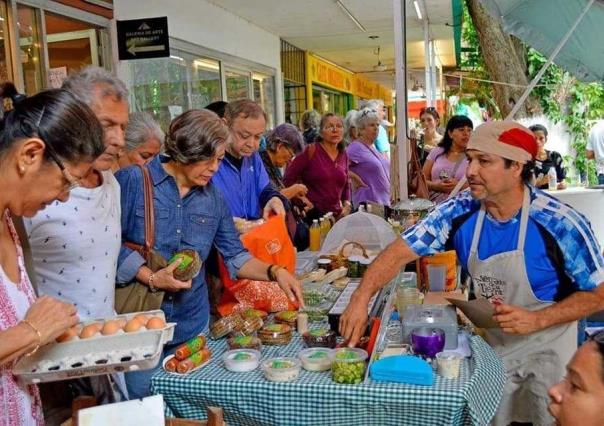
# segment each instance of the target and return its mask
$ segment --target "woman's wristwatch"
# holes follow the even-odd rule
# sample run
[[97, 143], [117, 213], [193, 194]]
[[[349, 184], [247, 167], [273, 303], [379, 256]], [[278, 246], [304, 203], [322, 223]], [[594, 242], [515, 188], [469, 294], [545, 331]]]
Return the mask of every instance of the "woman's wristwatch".
[[283, 267], [279, 265], [272, 264], [268, 266], [267, 270], [267, 274], [269, 281], [274, 282], [272, 281], [277, 281], [276, 275], [275, 274], [279, 269], [283, 269]]

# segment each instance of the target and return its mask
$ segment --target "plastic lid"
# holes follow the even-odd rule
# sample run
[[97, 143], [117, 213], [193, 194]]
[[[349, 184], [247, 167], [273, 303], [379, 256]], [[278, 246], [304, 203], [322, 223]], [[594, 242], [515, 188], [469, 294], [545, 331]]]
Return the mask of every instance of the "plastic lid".
[[275, 357], [264, 361], [262, 364], [262, 370], [273, 370], [284, 371], [295, 370], [300, 368], [300, 362], [298, 359], [291, 357]]
[[335, 350], [334, 361], [341, 362], [355, 362], [367, 360], [368, 354], [365, 350], [357, 348], [340, 348]]
[[318, 220], [317, 219], [313, 219], [313, 223], [317, 223], [318, 225]]
[[334, 355], [334, 349], [324, 348], [319, 347], [317, 348], [310, 348], [304, 349], [299, 352], [299, 357], [309, 362], [323, 362], [327, 359], [329, 360], [333, 359]]
[[394, 210], [413, 211], [428, 211], [436, 205], [432, 201], [421, 198], [418, 198], [412, 195], [407, 200], [403, 200], [396, 204], [393, 208]]

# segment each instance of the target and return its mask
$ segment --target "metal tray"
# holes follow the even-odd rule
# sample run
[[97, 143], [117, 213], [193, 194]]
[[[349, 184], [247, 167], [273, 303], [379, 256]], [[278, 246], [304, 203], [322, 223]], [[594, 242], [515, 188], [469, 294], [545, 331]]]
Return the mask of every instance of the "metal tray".
[[[165, 328], [161, 329], [148, 330], [144, 329], [133, 333], [120, 333], [110, 336], [97, 335], [88, 339], [82, 339], [50, 344], [42, 347], [31, 357], [23, 357], [18, 361], [13, 370], [13, 374], [23, 383], [42, 383], [89, 376], [149, 369], [154, 367], [158, 364], [162, 354], [164, 344], [172, 340], [176, 323], [168, 323]], [[139, 314], [159, 316], [166, 320], [162, 310], [120, 315], [116, 317], [129, 319]], [[85, 324], [103, 320], [85, 321]]]

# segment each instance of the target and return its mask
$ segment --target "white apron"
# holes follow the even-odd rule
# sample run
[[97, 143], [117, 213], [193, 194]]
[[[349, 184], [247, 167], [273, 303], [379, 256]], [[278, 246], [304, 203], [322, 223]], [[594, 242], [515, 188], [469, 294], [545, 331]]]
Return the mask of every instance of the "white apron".
[[[493, 421], [493, 425], [507, 425], [513, 421], [520, 422], [532, 422], [534, 426], [551, 425], [553, 421], [547, 410], [548, 402], [548, 389], [565, 375], [565, 367], [577, 348], [577, 322], [547, 328], [547, 329], [527, 335], [506, 334], [500, 329], [486, 329], [486, 338], [503, 360], [508, 375], [501, 404]], [[530, 206], [530, 191], [525, 187], [520, 223], [518, 245], [516, 250], [495, 255], [481, 261], [478, 256], [478, 245], [486, 212], [483, 204], [479, 213], [473, 235], [468, 263], [468, 269], [473, 281], [476, 297], [501, 300], [505, 304], [516, 305], [533, 311], [545, 308], [553, 303], [538, 300], [533, 292], [527, 275], [523, 250], [525, 242]]]

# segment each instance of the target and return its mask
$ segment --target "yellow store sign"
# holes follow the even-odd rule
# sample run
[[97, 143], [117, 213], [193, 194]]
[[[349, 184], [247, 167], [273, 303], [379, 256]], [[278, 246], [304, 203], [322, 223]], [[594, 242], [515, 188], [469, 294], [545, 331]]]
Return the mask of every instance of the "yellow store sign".
[[352, 93], [353, 90], [352, 83], [354, 75], [319, 59], [311, 55], [307, 55], [307, 64], [310, 80], [324, 86], [343, 92]]

